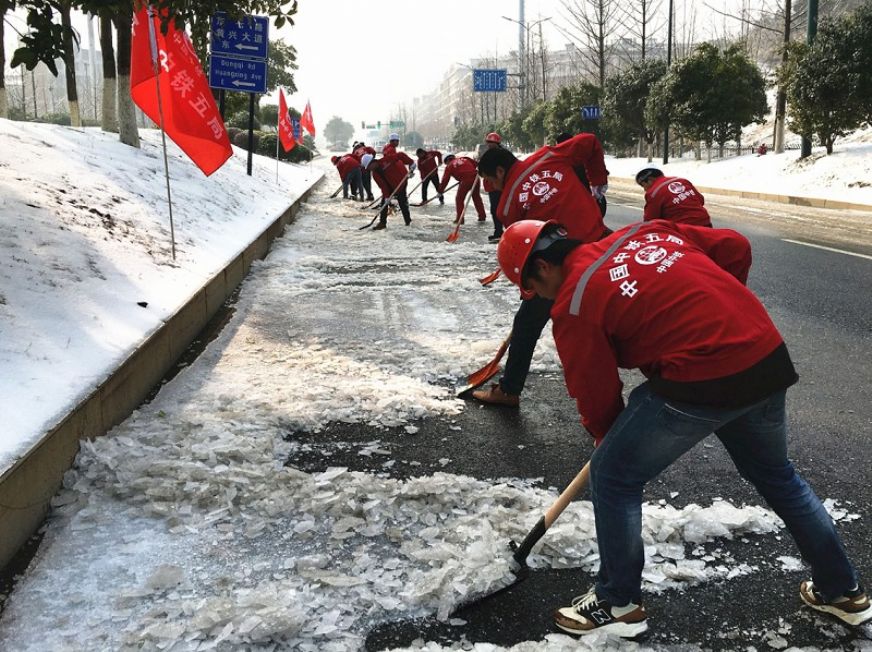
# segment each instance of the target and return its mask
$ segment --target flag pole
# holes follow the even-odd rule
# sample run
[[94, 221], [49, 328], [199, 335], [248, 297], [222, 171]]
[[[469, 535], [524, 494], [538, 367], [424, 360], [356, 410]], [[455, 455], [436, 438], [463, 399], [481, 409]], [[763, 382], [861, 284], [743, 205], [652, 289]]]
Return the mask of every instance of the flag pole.
[[279, 184], [279, 147], [280, 135], [279, 131], [280, 125], [280, 116], [279, 119], [279, 123], [277, 123], [276, 144], [276, 183]]
[[176, 251], [174, 233], [174, 227], [169, 173], [168, 172], [168, 163], [166, 139], [164, 127], [164, 120], [159, 79], [160, 72], [158, 58], [158, 53], [154, 23], [154, 8], [149, 4], [148, 11], [149, 35], [151, 50], [152, 61], [154, 66], [160, 125], [163, 149], [163, 154], [168, 201], [172, 251], [172, 257], [175, 262], [176, 258]]

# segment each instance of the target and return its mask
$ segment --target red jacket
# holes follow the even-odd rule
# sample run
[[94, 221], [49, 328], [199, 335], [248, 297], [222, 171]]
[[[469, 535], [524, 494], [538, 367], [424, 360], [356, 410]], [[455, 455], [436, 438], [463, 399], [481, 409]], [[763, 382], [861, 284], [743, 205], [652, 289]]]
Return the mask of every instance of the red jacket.
[[439, 188], [439, 193], [444, 193], [450, 179], [453, 178], [460, 182], [462, 186], [471, 187], [477, 179], [477, 163], [472, 159], [465, 156], [456, 157], [446, 164]]
[[400, 185], [406, 183], [408, 179], [408, 173], [405, 167], [401, 164], [398, 165], [389, 161], [384, 158], [374, 160], [370, 168], [373, 178], [376, 182], [385, 198], [390, 197]]
[[507, 172], [496, 217], [506, 226], [518, 221], [530, 219], [543, 220], [554, 219], [566, 228], [570, 238], [591, 242], [600, 238], [605, 230], [603, 219], [596, 201], [580, 181], [573, 168], [583, 166], [592, 185], [603, 185], [607, 183], [608, 172], [605, 167], [603, 151], [598, 139], [590, 133], [581, 133], [560, 144], [541, 148], [527, 158], [516, 162]]
[[364, 154], [368, 153], [374, 156], [376, 155], [376, 150], [371, 147], [367, 146], [358, 146], [351, 154], [360, 160]]
[[704, 207], [704, 198], [687, 179], [665, 176], [654, 180], [653, 185], [646, 191], [645, 196], [644, 220], [665, 219], [678, 223], [683, 223], [702, 226], [711, 226], [711, 220], [707, 211]]
[[429, 150], [422, 156], [418, 156], [418, 170], [422, 179], [424, 179], [429, 174], [432, 179], [433, 177], [433, 172], [437, 170], [438, 166], [442, 164], [442, 153], [436, 150]]
[[639, 368], [647, 377], [679, 382], [696, 382], [727, 377], [753, 367], [782, 344], [782, 338], [758, 298], [744, 286], [751, 263], [750, 243], [736, 231], [706, 228], [657, 220], [628, 226], [599, 241], [578, 247], [564, 260], [565, 277], [551, 312], [554, 336], [570, 396], [576, 399], [583, 425], [599, 442], [605, 435], [624, 406], [618, 368]]
[[385, 169], [390, 171], [389, 178], [394, 179], [399, 179], [401, 175], [405, 177], [408, 173], [407, 165], [415, 163], [408, 155], [403, 152], [398, 152], [392, 144], [386, 144], [382, 151], [383, 155], [381, 160]]
[[360, 167], [360, 160], [352, 154], [346, 154], [339, 158], [335, 165], [337, 167], [341, 180], [344, 181], [348, 174], [355, 168]]

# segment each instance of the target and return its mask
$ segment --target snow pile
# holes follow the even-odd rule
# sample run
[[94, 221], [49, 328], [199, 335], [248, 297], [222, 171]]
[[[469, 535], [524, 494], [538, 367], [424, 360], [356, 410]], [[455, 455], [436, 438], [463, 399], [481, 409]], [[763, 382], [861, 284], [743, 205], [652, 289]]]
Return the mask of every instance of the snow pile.
[[826, 155], [824, 150], [815, 147], [812, 157], [800, 161], [798, 150], [789, 150], [779, 156], [771, 152], [763, 156], [749, 155], [730, 157], [708, 163], [704, 160], [695, 161], [691, 152], [682, 159], [672, 158], [665, 167], [657, 158], [650, 164], [646, 158], [606, 158], [611, 176], [633, 178], [640, 169], [651, 166], [659, 167], [667, 174], [689, 178], [696, 186], [825, 199], [872, 205], [872, 127], [854, 133], [850, 139], [837, 141], [833, 155]]
[[282, 164], [278, 184], [274, 162], [256, 156], [252, 178], [245, 175], [245, 153], [238, 149], [232, 159], [208, 179], [169, 142], [177, 258], [173, 262], [159, 131], [141, 130], [142, 149], [122, 145], [115, 134], [0, 119], [0, 257], [5, 262], [0, 269], [0, 409], [4, 419], [0, 437], [0, 471], [7, 467], [91, 391], [148, 336], [323, 175], [320, 169]]

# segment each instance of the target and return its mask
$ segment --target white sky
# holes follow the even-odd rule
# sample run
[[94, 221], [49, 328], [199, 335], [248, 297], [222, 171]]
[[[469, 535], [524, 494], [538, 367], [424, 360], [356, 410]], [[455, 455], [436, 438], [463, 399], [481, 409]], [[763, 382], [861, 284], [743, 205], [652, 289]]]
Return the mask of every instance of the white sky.
[[[309, 98], [319, 133], [332, 115], [337, 115], [358, 127], [361, 121], [387, 120], [401, 103], [434, 90], [448, 68], [455, 62], [468, 63], [471, 58], [504, 54], [517, 49], [519, 25], [500, 17], [518, 18], [519, 0], [438, 0], [431, 2], [400, 0], [302, 0], [293, 26], [276, 31], [271, 25], [271, 38], [280, 37], [297, 48], [300, 68], [295, 75], [299, 92], [288, 101], [301, 111]], [[565, 23], [561, 0], [525, 0], [525, 19], [528, 26], [541, 18], [552, 18], [543, 23], [544, 35], [551, 48], [562, 48], [568, 40], [554, 26]], [[675, 0], [676, 21], [692, 9], [696, 12], [697, 41], [710, 37], [715, 19], [721, 31], [723, 19], [716, 19], [701, 0]], [[87, 47], [86, 21], [81, 17], [73, 23], [80, 30], [83, 47]], [[712, 7], [732, 9], [740, 0], [711, 0]], [[15, 46], [16, 35], [12, 29], [6, 29], [8, 59]], [[12, 16], [12, 24], [24, 30], [23, 16]], [[667, 0], [662, 0], [660, 10], [665, 13]], [[665, 34], [653, 34], [653, 38], [665, 39]]]

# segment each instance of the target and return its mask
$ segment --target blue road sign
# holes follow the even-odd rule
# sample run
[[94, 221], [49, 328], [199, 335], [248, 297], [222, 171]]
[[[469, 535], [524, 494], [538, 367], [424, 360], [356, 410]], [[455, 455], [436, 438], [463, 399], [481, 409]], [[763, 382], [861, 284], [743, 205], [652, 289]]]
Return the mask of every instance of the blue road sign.
[[209, 81], [211, 87], [228, 90], [262, 94], [266, 93], [267, 81], [267, 62], [263, 60], [249, 60], [217, 55], [213, 53], [210, 58], [210, 66]]
[[473, 90], [477, 92], [503, 92], [507, 90], [507, 69], [473, 69]]
[[587, 120], [599, 120], [601, 117], [601, 108], [596, 105], [588, 105], [581, 108], [582, 119]]
[[266, 59], [268, 55], [268, 18], [263, 16], [246, 16], [239, 20], [232, 20], [223, 12], [217, 12], [212, 16], [211, 27], [210, 52], [215, 54], [256, 59]]

